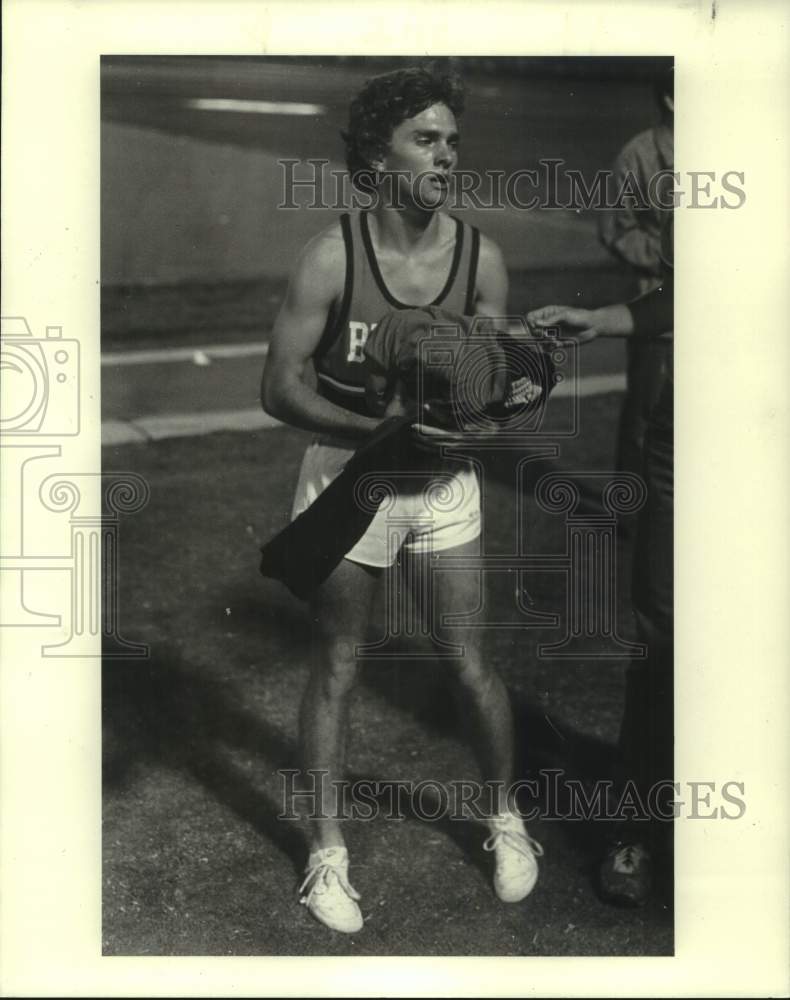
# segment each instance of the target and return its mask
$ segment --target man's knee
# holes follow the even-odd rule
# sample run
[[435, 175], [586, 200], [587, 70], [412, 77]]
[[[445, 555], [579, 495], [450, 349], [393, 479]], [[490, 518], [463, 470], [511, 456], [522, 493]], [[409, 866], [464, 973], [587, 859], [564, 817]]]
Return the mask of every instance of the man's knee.
[[499, 676], [494, 668], [485, 662], [476, 648], [467, 645], [463, 654], [453, 658], [448, 661], [457, 680], [463, 687], [473, 689], [477, 691], [486, 691], [499, 682]]
[[325, 641], [321, 668], [323, 680], [329, 691], [334, 694], [344, 694], [354, 686], [358, 678], [359, 666], [356, 654], [356, 643], [348, 637], [335, 636]]

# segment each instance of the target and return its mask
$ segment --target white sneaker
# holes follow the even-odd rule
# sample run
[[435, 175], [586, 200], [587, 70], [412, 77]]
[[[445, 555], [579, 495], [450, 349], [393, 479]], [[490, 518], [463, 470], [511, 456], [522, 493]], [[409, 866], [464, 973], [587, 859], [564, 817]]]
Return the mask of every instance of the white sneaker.
[[300, 901], [314, 917], [333, 930], [348, 933], [358, 932], [363, 926], [363, 918], [357, 902], [361, 897], [348, 882], [348, 853], [345, 847], [332, 847], [313, 852], [309, 855], [306, 877], [299, 889], [301, 896]]
[[538, 867], [537, 858], [543, 856], [543, 850], [540, 844], [528, 835], [520, 817], [510, 814], [494, 817], [489, 821], [492, 832], [483, 845], [484, 850], [495, 852], [494, 888], [499, 899], [504, 902], [518, 902], [525, 898], [535, 886], [538, 875]]

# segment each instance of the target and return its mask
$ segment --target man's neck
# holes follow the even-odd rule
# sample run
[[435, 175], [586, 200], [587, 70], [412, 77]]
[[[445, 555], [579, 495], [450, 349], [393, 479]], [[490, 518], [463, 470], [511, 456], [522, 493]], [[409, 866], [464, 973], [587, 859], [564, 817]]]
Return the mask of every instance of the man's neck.
[[441, 222], [439, 212], [422, 210], [415, 207], [394, 208], [378, 206], [372, 213], [375, 220], [375, 236], [378, 247], [382, 249], [390, 249], [403, 254], [408, 254], [418, 250], [428, 248], [438, 242]]

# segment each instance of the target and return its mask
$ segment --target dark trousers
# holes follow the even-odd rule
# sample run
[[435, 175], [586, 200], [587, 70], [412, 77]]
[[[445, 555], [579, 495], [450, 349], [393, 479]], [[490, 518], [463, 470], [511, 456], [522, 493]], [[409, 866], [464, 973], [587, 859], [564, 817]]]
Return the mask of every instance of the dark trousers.
[[[628, 669], [625, 707], [620, 739], [621, 767], [625, 778], [636, 782], [643, 802], [647, 800], [647, 791], [659, 781], [672, 782], [673, 776], [674, 717], [673, 712], [673, 667], [674, 663], [673, 620], [673, 430], [650, 425], [645, 440], [643, 472], [648, 492], [646, 504], [639, 515], [633, 565], [633, 600], [640, 640], [646, 644], [648, 651], [647, 659], [632, 661]], [[660, 796], [660, 808], [671, 812], [668, 806], [673, 794], [670, 790]]]
[[642, 474], [644, 443], [650, 414], [657, 403], [672, 363], [672, 344], [666, 341], [642, 339], [634, 337], [627, 342], [627, 385], [619, 420], [617, 452], [617, 470]]

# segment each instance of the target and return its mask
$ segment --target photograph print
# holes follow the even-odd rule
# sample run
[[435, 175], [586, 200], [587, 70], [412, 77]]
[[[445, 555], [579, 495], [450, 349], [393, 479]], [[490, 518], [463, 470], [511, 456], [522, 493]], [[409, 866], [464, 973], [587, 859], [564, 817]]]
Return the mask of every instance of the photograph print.
[[[665, 57], [101, 57], [101, 226], [102, 472], [139, 498], [115, 523], [102, 672], [103, 955], [641, 956], [674, 955], [674, 819], [699, 805], [673, 761], [673, 208], [701, 196], [674, 164], [674, 60]], [[737, 791], [724, 785], [711, 793], [722, 811], [739, 814]], [[720, 198], [738, 203], [738, 180], [724, 176], [712, 182]]]

